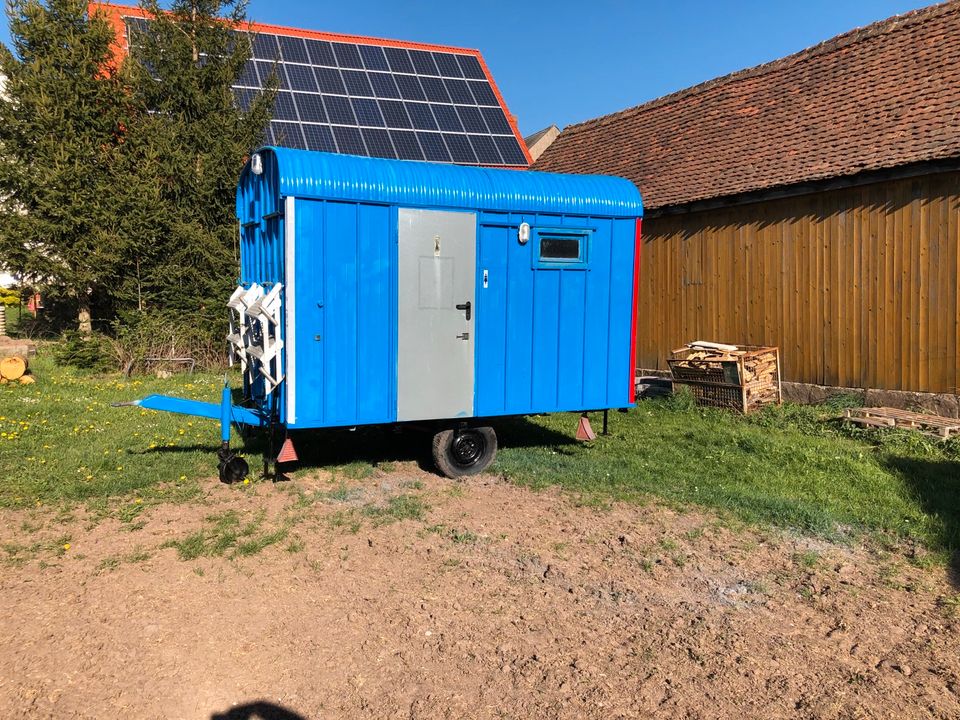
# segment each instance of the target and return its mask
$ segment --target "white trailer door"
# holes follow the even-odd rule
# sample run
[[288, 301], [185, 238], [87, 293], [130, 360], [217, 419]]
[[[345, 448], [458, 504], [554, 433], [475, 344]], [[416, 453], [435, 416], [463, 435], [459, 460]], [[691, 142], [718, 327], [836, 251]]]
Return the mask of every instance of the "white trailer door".
[[398, 325], [398, 362], [397, 417], [399, 421], [469, 417], [474, 415], [474, 377], [476, 234], [476, 213], [399, 209]]

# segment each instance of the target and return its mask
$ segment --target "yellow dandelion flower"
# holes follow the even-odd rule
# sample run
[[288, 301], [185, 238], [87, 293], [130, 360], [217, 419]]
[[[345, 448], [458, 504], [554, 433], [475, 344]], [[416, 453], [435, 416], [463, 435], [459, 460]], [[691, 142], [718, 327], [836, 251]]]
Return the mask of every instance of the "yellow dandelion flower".
[[244, 485], [248, 485], [250, 484], [250, 480], [249, 478], [245, 478], [243, 482]]
[[71, 544], [70, 543], [66, 543], [63, 545], [63, 549], [66, 551], [70, 550], [71, 546]]

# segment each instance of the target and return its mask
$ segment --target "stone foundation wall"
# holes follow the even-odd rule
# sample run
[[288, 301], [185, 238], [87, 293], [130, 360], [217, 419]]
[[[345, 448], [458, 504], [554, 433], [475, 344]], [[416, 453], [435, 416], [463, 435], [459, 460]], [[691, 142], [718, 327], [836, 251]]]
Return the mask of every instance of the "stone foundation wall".
[[[932, 393], [824, 386], [804, 383], [782, 382], [783, 401], [801, 404], [818, 404], [838, 395], [847, 395], [856, 397], [858, 402], [865, 407], [891, 407], [919, 412], [924, 412], [952, 418], [960, 418], [960, 395], [947, 393]], [[653, 370], [640, 370], [636, 374], [664, 378], [670, 378], [669, 372]]]
[[860, 404], [865, 407], [891, 407], [920, 412], [930, 413], [952, 418], [960, 418], [960, 398], [957, 394], [937, 393], [926, 393], [872, 389], [834, 387], [800, 383], [783, 382], [782, 387], [784, 401], [806, 404], [816, 404], [838, 395], [849, 395], [857, 397]]

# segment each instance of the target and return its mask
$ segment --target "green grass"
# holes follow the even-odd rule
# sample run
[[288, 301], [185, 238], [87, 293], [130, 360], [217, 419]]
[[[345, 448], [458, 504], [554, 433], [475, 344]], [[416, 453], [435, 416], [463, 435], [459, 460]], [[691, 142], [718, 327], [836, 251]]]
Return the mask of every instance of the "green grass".
[[209, 516], [202, 527], [179, 540], [172, 540], [164, 543], [160, 548], [175, 548], [180, 560], [192, 560], [202, 557], [245, 557], [255, 555], [267, 547], [281, 542], [287, 538], [289, 531], [283, 526], [264, 530], [265, 513], [260, 513], [248, 520], [244, 520], [236, 511], [228, 511], [222, 514]]
[[223, 378], [212, 375], [182, 375], [167, 379], [144, 377], [126, 379], [120, 376], [94, 377], [56, 366], [42, 354], [30, 364], [37, 383], [30, 385], [0, 385], [0, 506], [19, 507], [57, 502], [101, 501], [105, 498], [141, 493], [147, 498], [188, 500], [198, 491], [197, 478], [216, 474], [216, 454], [219, 432], [215, 421], [144, 410], [134, 407], [113, 408], [110, 403], [138, 399], [155, 392], [217, 402]]
[[119, 554], [111, 555], [103, 559], [99, 564], [97, 569], [100, 571], [112, 571], [117, 569], [122, 563], [135, 564], [140, 564], [145, 562], [152, 558], [152, 553], [138, 546], [133, 552], [125, 555]]
[[63, 557], [70, 548], [71, 536], [63, 535], [57, 538], [32, 542], [28, 544], [16, 543], [6, 543], [2, 545], [3, 554], [1, 557], [9, 564], [19, 566], [42, 556], [51, 557]]
[[374, 525], [381, 525], [404, 520], [423, 520], [428, 509], [428, 505], [419, 496], [407, 494], [390, 497], [385, 505], [369, 504], [361, 508], [362, 515], [372, 521]]
[[794, 560], [797, 564], [806, 569], [814, 569], [820, 564], [820, 557], [819, 553], [812, 551], [807, 551], [802, 553], [798, 553], [794, 555]]
[[[559, 485], [584, 506], [603, 506], [618, 500], [642, 502], [654, 497], [678, 508], [698, 506], [719, 510], [724, 522], [744, 521], [785, 527], [834, 539], [866, 534], [882, 544], [908, 539], [943, 554], [960, 548], [960, 441], [944, 442], [916, 433], [851, 429], [832, 419], [847, 401], [843, 397], [817, 408], [787, 405], [747, 417], [693, 407], [688, 397], [643, 402], [628, 414], [611, 413], [611, 435], [586, 444], [572, 440], [577, 416], [564, 414], [498, 422], [501, 450], [493, 470], [518, 483], [536, 488]], [[111, 405], [157, 392], [216, 402], [222, 377], [201, 374], [163, 379], [89, 376], [58, 367], [42, 355], [32, 363], [36, 384], [0, 386], [0, 508], [85, 503], [95, 516], [115, 515], [129, 531], [142, 527], [142, 506], [151, 502], [191, 500], [200, 494], [199, 479], [216, 476], [217, 422]], [[305, 472], [321, 466], [338, 479], [328, 490], [296, 495], [301, 509], [315, 502], [348, 504], [362, 495], [344, 481], [370, 479], [375, 472], [388, 472], [396, 463], [423, 459], [426, 437], [413, 433], [379, 433], [361, 428], [355, 433], [326, 434], [299, 445]], [[355, 530], [365, 521], [373, 525], [424, 517], [426, 506], [417, 496], [405, 493], [384, 503], [345, 509], [332, 515], [330, 523]], [[203, 555], [218, 551], [218, 533], [207, 527], [191, 540]], [[222, 552], [255, 553], [263, 538], [239, 538]], [[449, 494], [465, 493], [461, 484], [449, 484]], [[26, 547], [12, 554], [22, 557], [31, 553]], [[416, 480], [407, 489], [422, 488]]]
[[418, 495], [402, 494], [390, 497], [385, 503], [368, 503], [358, 508], [351, 508], [334, 512], [327, 517], [328, 524], [335, 529], [340, 529], [355, 533], [359, 531], [365, 520], [377, 527], [404, 520], [423, 521], [430, 506]]
[[495, 468], [512, 481], [536, 488], [558, 485], [576, 494], [584, 504], [607, 503], [613, 500], [638, 501], [655, 496], [679, 508], [695, 505], [716, 509], [743, 521], [781, 526], [834, 539], [870, 532], [917, 540], [931, 550], [947, 552], [960, 548], [960, 442], [945, 443], [917, 433], [850, 429], [834, 419], [837, 407], [776, 406], [751, 417], [693, 407], [688, 398], [680, 397], [643, 402], [628, 414], [611, 413], [610, 435], [585, 444], [570, 441], [577, 416], [561, 414], [513, 422], [500, 431], [502, 445]]
[[[459, 529], [454, 527], [450, 527], [442, 523], [428, 526], [424, 529], [424, 533], [429, 533], [447, 537], [455, 544], [462, 545], [471, 545], [476, 543], [479, 539], [475, 533], [467, 529]], [[563, 545], [561, 542], [556, 545]]]

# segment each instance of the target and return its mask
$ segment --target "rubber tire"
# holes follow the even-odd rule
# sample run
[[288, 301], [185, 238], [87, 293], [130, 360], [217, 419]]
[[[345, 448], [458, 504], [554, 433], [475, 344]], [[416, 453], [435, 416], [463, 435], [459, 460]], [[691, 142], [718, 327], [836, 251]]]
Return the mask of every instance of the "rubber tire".
[[232, 453], [221, 461], [218, 467], [220, 481], [225, 484], [232, 484], [241, 482], [249, 473], [249, 464], [242, 458]]
[[[444, 476], [453, 479], [479, 474], [488, 468], [491, 463], [495, 460], [497, 451], [497, 439], [495, 431], [490, 427], [485, 426], [462, 429], [464, 430], [447, 429], [439, 431], [433, 436], [432, 445], [432, 455], [437, 468]], [[453, 451], [453, 445], [458, 433], [476, 433], [480, 435], [484, 442], [483, 450], [479, 458], [470, 465], [464, 465], [457, 460]]]

